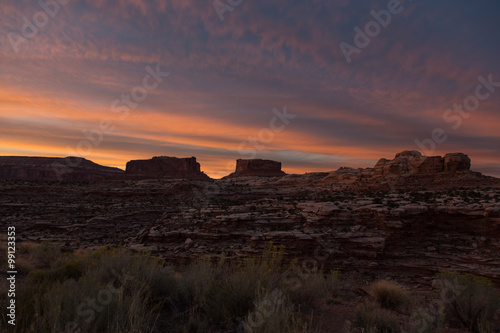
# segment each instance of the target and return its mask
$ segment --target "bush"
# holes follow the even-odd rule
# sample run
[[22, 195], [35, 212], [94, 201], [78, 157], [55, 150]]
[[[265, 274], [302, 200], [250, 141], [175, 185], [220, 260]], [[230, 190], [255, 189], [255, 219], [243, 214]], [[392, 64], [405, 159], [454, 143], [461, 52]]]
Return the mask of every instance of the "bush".
[[214, 280], [217, 273], [216, 270], [208, 260], [198, 260], [184, 269], [181, 273], [181, 280], [180, 278], [177, 294], [177, 298], [178, 304], [181, 310], [186, 310], [197, 304], [201, 304], [203, 299], [204, 295], [210, 286], [210, 283]]
[[[177, 271], [166, 265], [163, 259], [151, 256], [148, 252], [135, 253], [121, 248], [105, 248], [62, 254], [56, 246], [45, 243], [41, 246], [29, 244], [24, 248], [23, 253], [43, 264], [43, 268], [31, 270], [26, 279], [17, 290], [16, 325], [13, 332], [35, 332], [39, 333], [72, 331], [84, 333], [93, 332], [153, 332], [156, 327], [155, 314], [164, 316], [158, 325], [162, 331], [207, 332], [233, 331], [237, 327], [255, 332], [279, 332], [297, 333], [307, 331], [307, 326], [301, 319], [303, 315], [300, 310], [301, 304], [316, 304], [330, 296], [338, 286], [339, 272], [333, 271], [327, 276], [316, 270], [307, 274], [296, 262], [291, 264], [298, 284], [292, 285], [285, 283], [287, 277], [284, 271], [284, 247], [268, 243], [261, 258], [240, 259], [229, 263], [224, 263], [224, 257], [217, 266], [208, 259], [201, 259]], [[0, 331], [7, 326], [5, 311], [0, 317]], [[0, 293], [0, 307], [6, 306], [7, 297]]]
[[[322, 271], [317, 269], [310, 272], [303, 272], [302, 268], [295, 265], [293, 265], [291, 269], [291, 275], [289, 280], [285, 280], [283, 289], [288, 292], [293, 302], [313, 307], [319, 305], [318, 303], [326, 298], [333, 296], [333, 293], [338, 289], [340, 280], [340, 272], [332, 270], [326, 277]], [[294, 284], [286, 283], [290, 281], [294, 282]]]
[[411, 319], [407, 326], [407, 330], [404, 332], [413, 333], [436, 333], [441, 332], [444, 326], [445, 322], [445, 316], [442, 308], [432, 304], [429, 306], [423, 306], [419, 308], [412, 314]]
[[169, 267], [165, 267], [163, 262], [145, 253], [134, 254], [122, 249], [91, 251], [61, 257], [53, 262], [50, 268], [32, 271], [29, 275], [24, 288], [19, 288], [17, 294], [17, 322], [15, 328], [15, 332], [53, 332], [76, 331], [84, 333], [89, 332], [132, 332], [151, 331], [151, 320], [154, 312], [171, 297], [176, 288], [176, 281], [173, 270]]
[[217, 266], [212, 265], [208, 260], [202, 259], [195, 262], [182, 271], [179, 283], [178, 302], [180, 310], [192, 312], [190, 316], [195, 315], [194, 324], [203, 326], [207, 321], [219, 327], [231, 327], [248, 314], [253, 307], [253, 303], [259, 289], [270, 290], [279, 284], [279, 271], [282, 263], [283, 247], [278, 247], [268, 243], [264, 251], [263, 257], [259, 259], [239, 259], [235, 266], [223, 265], [224, 258]]
[[34, 246], [30, 249], [28, 251], [35, 261], [37, 267], [49, 267], [59, 258], [61, 251], [59, 245], [48, 241], [42, 241], [38, 246]]
[[36, 269], [31, 271], [28, 275], [33, 283], [39, 283], [62, 282], [68, 279], [78, 279], [83, 275], [88, 263], [81, 258], [71, 257], [64, 257], [56, 262], [51, 268], [43, 269]]
[[447, 314], [459, 322], [465, 328], [474, 332], [491, 332], [495, 329], [492, 326], [492, 320], [497, 310], [500, 306], [500, 298], [491, 281], [485, 278], [469, 274], [461, 274], [449, 272], [442, 272], [439, 276], [440, 290]]
[[356, 324], [360, 327], [366, 330], [371, 333], [379, 332], [382, 333], [395, 333], [398, 329], [398, 325], [396, 316], [388, 310], [380, 308], [378, 304], [374, 303], [365, 303], [358, 306], [356, 313]]
[[307, 326], [299, 319], [299, 315], [295, 312], [293, 304], [290, 301], [280, 289], [275, 289], [271, 291], [262, 291], [258, 293], [254, 303], [254, 310], [247, 315], [243, 324], [243, 332], [248, 333], [297, 333], [308, 332]]
[[407, 307], [411, 304], [411, 298], [409, 292], [405, 290], [402, 286], [394, 282], [386, 280], [381, 280], [371, 284], [369, 288], [374, 298], [374, 301], [382, 307], [382, 308], [392, 310], [401, 310]]
[[[284, 246], [274, 246], [271, 242], [266, 245], [262, 258], [239, 259], [232, 265], [219, 263], [216, 267], [207, 260], [198, 260], [180, 272], [178, 299], [179, 308], [188, 315], [188, 322], [185, 327], [186, 331], [196, 332], [206, 330], [207, 324], [216, 329], [233, 329], [253, 312], [259, 313], [261, 304], [258, 300], [265, 297], [269, 302], [268, 294], [279, 287], [282, 276], [282, 270]], [[275, 309], [283, 316], [285, 311], [296, 312], [288, 299], [289, 307]], [[288, 322], [284, 327], [289, 327]]]
[[278, 283], [275, 274], [268, 271], [253, 260], [250, 260], [239, 264], [235, 269], [226, 269], [223, 278], [212, 281], [203, 298], [203, 305], [205, 312], [212, 322], [234, 323], [238, 318], [242, 318], [252, 309], [254, 300], [259, 289], [261, 288], [268, 290]]

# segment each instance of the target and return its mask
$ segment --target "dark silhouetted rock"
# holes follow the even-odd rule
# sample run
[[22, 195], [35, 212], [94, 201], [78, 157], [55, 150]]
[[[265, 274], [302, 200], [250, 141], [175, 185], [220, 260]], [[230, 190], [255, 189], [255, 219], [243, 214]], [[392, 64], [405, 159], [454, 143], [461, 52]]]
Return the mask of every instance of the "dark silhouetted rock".
[[209, 177], [204, 173], [200, 171], [200, 164], [197, 162], [195, 157], [187, 158], [181, 158], [161, 156], [146, 160], [135, 160], [129, 161], [126, 165], [126, 177], [133, 179], [152, 179], [156, 178], [177, 179], [209, 179]]
[[244, 177], [252, 176], [267, 177], [275, 177], [284, 176], [287, 174], [281, 170], [281, 162], [269, 160], [257, 159], [238, 159], [235, 172], [225, 177], [225, 178]]
[[38, 181], [65, 181], [69, 182], [82, 181], [94, 181], [103, 180], [118, 175], [123, 174], [123, 170], [116, 168], [102, 166], [86, 159], [78, 157], [55, 158], [47, 157], [34, 157], [0, 156], [0, 179], [8, 179]]
[[444, 171], [447, 172], [451, 172], [468, 171], [470, 170], [471, 162], [470, 158], [466, 155], [462, 153], [449, 153], [444, 156]]
[[459, 153], [447, 154], [444, 158], [440, 156], [434, 156], [428, 157], [424, 156], [419, 152], [414, 150], [412, 151], [404, 151], [397, 154], [393, 160], [388, 160], [384, 158], [380, 159], [375, 166], [373, 175], [378, 176], [382, 175], [387, 176], [418, 175], [437, 174], [435, 173], [469, 171], [470, 169], [470, 160], [465, 154]]

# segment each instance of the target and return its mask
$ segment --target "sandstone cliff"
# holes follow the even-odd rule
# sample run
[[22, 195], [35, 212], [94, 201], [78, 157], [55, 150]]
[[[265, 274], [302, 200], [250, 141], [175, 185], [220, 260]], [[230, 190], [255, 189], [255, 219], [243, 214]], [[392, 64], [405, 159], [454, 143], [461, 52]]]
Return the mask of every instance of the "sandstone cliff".
[[181, 158], [161, 156], [146, 160], [135, 160], [129, 161], [126, 165], [126, 169], [125, 174], [127, 178], [136, 179], [151, 179], [155, 178], [178, 179], [210, 179], [207, 175], [200, 170], [200, 164], [197, 162], [195, 157], [187, 158]]
[[446, 172], [448, 173], [461, 172], [466, 172], [470, 170], [471, 162], [470, 158], [466, 155], [462, 153], [454, 153], [448, 154], [443, 157], [439, 156], [434, 156], [428, 157], [424, 156], [418, 151], [412, 150], [414, 151], [404, 151], [397, 154], [393, 160], [388, 160], [384, 158], [380, 159], [374, 167], [374, 171], [373, 175], [396, 176], [411, 175], [434, 174]]
[[238, 159], [235, 172], [234, 172], [224, 178], [246, 177], [250, 176], [269, 177], [284, 176], [287, 174], [281, 170], [281, 162], [274, 161], [270, 160], [256, 159]]

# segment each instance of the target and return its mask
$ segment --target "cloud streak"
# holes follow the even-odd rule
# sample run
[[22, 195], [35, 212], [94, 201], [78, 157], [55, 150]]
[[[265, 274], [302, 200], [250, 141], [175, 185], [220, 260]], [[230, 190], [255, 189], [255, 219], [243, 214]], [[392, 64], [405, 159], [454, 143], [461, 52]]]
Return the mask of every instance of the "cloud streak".
[[479, 75], [491, 74], [500, 82], [498, 11], [500, 4], [492, 0], [473, 2], [462, 0], [435, 3], [420, 1], [392, 21], [351, 64], [347, 64], [338, 45], [343, 40], [352, 40], [354, 27], [367, 22], [371, 11], [383, 8], [379, 1], [356, 3], [349, 1], [245, 1], [221, 22], [210, 1], [74, 0], [61, 7], [59, 13], [16, 53], [7, 38], [8, 32], [20, 33], [24, 17], [31, 18], [40, 8], [36, 2], [7, 0], [0, 5], [0, 154], [67, 156], [67, 149], [83, 138], [81, 130], [95, 128], [103, 118], [116, 118], [111, 109], [111, 102], [143, 80], [145, 66], [160, 65], [172, 75], [124, 120], [116, 120], [116, 129], [86, 158], [124, 168], [126, 160], [156, 155], [197, 156], [208, 175], [222, 176], [229, 162], [241, 157], [237, 146], [268, 125], [272, 109], [286, 105], [298, 117], [257, 156], [282, 160], [285, 168], [296, 172], [332, 170], [345, 165], [372, 166], [378, 157], [389, 157], [402, 149], [416, 149], [414, 139], [426, 137], [437, 126], [449, 132], [449, 139], [438, 147], [435, 154], [459, 151], [469, 154], [473, 160], [473, 169], [499, 176], [499, 163], [500, 90], [489, 99], [455, 132], [442, 119], [443, 112], [473, 92]]

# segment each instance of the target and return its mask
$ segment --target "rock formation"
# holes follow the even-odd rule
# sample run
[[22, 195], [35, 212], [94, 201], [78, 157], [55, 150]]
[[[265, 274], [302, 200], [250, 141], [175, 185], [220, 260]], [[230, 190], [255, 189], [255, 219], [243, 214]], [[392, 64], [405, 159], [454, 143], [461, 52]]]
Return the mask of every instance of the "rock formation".
[[376, 176], [382, 175], [387, 176], [396, 176], [434, 174], [446, 172], [450, 173], [455, 172], [469, 171], [471, 163], [470, 158], [466, 155], [462, 153], [454, 153], [445, 155], [444, 158], [440, 156], [434, 156], [428, 157], [424, 156], [418, 151], [412, 150], [414, 151], [404, 151], [397, 154], [393, 160], [388, 160], [384, 158], [380, 159], [375, 166], [373, 175]]
[[78, 157], [55, 158], [45, 157], [36, 157], [0, 156], [0, 179], [9, 179], [35, 181], [66, 181], [70, 182], [79, 181], [96, 181], [106, 179], [113, 176], [122, 174], [124, 170], [99, 165], [91, 161]]
[[126, 169], [125, 174], [127, 178], [136, 179], [152, 179], [156, 178], [161, 179], [209, 179], [209, 177], [204, 173], [200, 171], [200, 164], [197, 162], [195, 157], [187, 158], [181, 158], [161, 156], [146, 160], [135, 160], [129, 161], [126, 165]]
[[287, 174], [281, 170], [281, 162], [274, 161], [270, 160], [256, 159], [238, 159], [235, 172], [234, 172], [224, 178], [245, 177], [251, 176], [268, 177], [284, 176]]
[[[42, 157], [0, 157], [0, 179], [9, 179], [51, 181], [82, 181], [115, 180], [168, 179], [210, 179], [206, 174], [200, 171], [200, 166], [195, 157], [187, 158], [181, 158], [161, 156], [146, 160], [132, 160], [127, 163], [125, 172], [117, 168], [105, 167], [79, 157], [54, 158]], [[420, 152], [407, 150], [397, 154], [394, 159], [390, 160], [383, 158], [379, 160], [373, 168], [358, 169], [344, 168], [324, 174], [324, 181], [341, 183], [346, 185], [351, 184], [358, 186], [362, 183], [366, 185], [373, 184], [390, 179], [403, 178], [408, 185], [413, 181], [420, 182], [424, 178], [430, 182], [456, 178], [458, 174], [470, 174], [469, 181], [474, 173], [470, 171], [471, 159], [463, 153], [451, 153], [444, 156], [423, 156]], [[261, 159], [238, 159], [235, 172], [223, 178], [252, 177], [282, 177], [287, 175], [281, 169], [281, 162]], [[323, 178], [320, 173], [309, 173], [307, 177], [311, 180], [316, 177]], [[284, 177], [284, 181], [294, 178]]]
[[449, 153], [451, 154], [446, 154], [444, 157], [444, 171], [447, 172], [467, 171], [469, 170], [471, 165], [471, 161], [469, 157], [466, 155], [462, 153]]
[[[439, 271], [446, 270], [476, 274], [489, 278], [500, 286], [500, 185], [500, 179], [465, 171], [469, 165], [467, 156], [460, 154], [450, 154], [443, 157], [424, 157], [415, 151], [397, 154], [395, 160], [376, 163], [378, 167], [364, 169], [342, 168], [335, 171], [273, 177], [239, 177], [208, 181], [201, 179], [161, 179], [143, 180], [144, 175], [151, 178], [167, 174], [166, 168], [180, 174], [201, 174], [195, 159], [156, 158], [146, 161], [130, 161], [127, 174], [124, 182], [62, 183], [0, 182], [0, 216], [5, 225], [15, 226], [20, 242], [49, 239], [62, 243], [69, 250], [99, 246], [122, 244], [132, 249], [145, 249], [175, 265], [181, 265], [204, 256], [216, 258], [224, 252], [228, 261], [258, 255], [269, 241], [285, 245], [285, 256], [300, 259], [299, 264], [312, 259], [318, 267], [380, 278], [389, 278], [426, 285]], [[403, 172], [403, 177], [372, 176], [386, 170]], [[240, 162], [241, 171], [253, 170], [254, 164]], [[266, 165], [274, 165], [273, 171], [280, 171], [278, 161]], [[92, 162], [79, 161], [83, 167]], [[62, 164], [66, 159], [56, 159]]]

